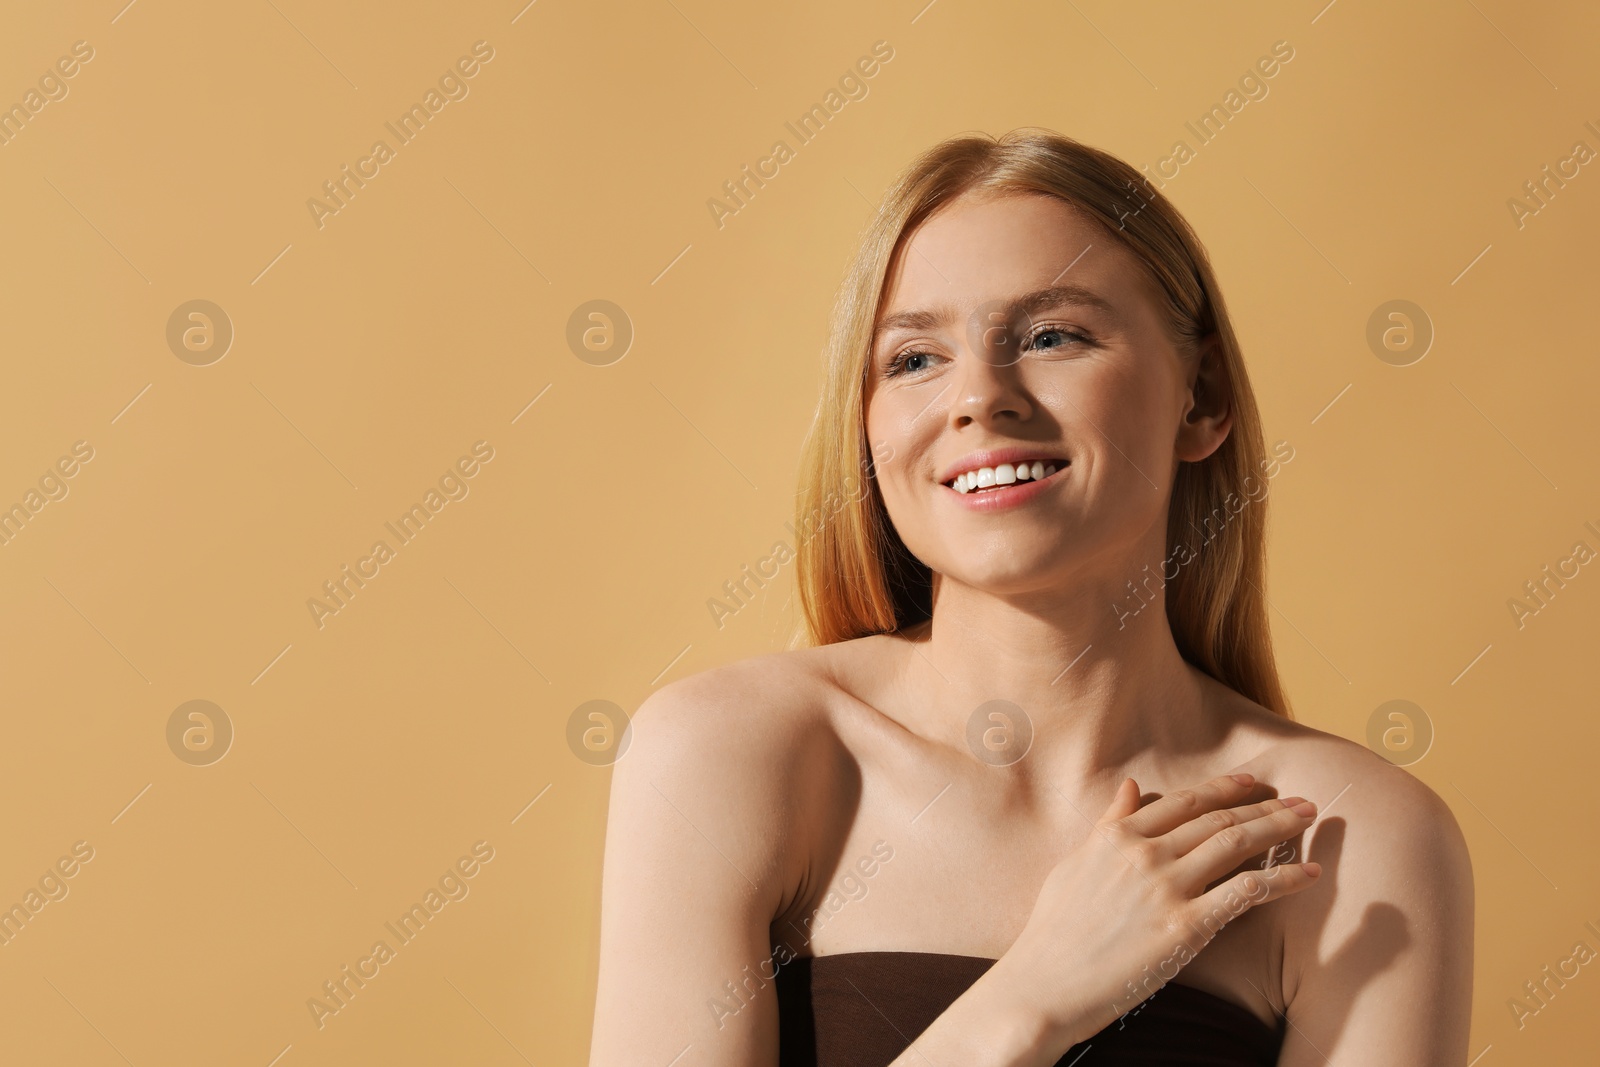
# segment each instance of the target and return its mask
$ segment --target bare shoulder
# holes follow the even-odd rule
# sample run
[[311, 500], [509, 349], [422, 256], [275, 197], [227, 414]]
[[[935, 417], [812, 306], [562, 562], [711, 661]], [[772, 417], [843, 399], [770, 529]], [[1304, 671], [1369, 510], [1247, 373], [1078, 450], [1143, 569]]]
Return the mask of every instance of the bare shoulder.
[[1429, 784], [1357, 743], [1317, 730], [1309, 736], [1285, 742], [1262, 754], [1265, 777], [1284, 792], [1306, 796], [1318, 805], [1317, 821], [1306, 836], [1305, 858], [1338, 866], [1332, 882], [1343, 910], [1386, 902], [1415, 917], [1439, 916], [1438, 907], [1464, 901], [1470, 913], [1471, 869], [1465, 838], [1451, 806]]
[[691, 1044], [704, 1063], [770, 1063], [777, 1041], [777, 1003], [769, 997], [728, 999], [735, 980], [757, 974], [772, 952], [770, 924], [803, 886], [819, 817], [836, 794], [831, 781], [843, 764], [830, 727], [827, 656], [800, 652], [758, 656], [677, 680], [652, 693], [633, 715], [612, 770], [602, 881], [599, 963], [591, 1064], [669, 1063]]
[[1353, 740], [1278, 715], [1232, 690], [1212, 682], [1238, 734], [1241, 753], [1247, 757], [1237, 768], [1253, 773], [1280, 796], [1300, 795], [1318, 804], [1320, 821], [1337, 814], [1347, 822], [1358, 814], [1364, 816], [1363, 825], [1382, 826], [1392, 833], [1428, 833], [1460, 838], [1459, 828], [1448, 804], [1425, 782]]
[[1347, 820], [1358, 814], [1369, 815], [1393, 832], [1420, 831], [1460, 834], [1450, 806], [1430, 786], [1405, 769], [1395, 765], [1355, 741], [1300, 723], [1278, 720], [1266, 742], [1246, 767], [1284, 795], [1299, 794], [1318, 804], [1321, 818], [1344, 812]]
[[634, 837], [653, 833], [650, 820], [680, 818], [692, 825], [757, 892], [763, 909], [780, 910], [800, 880], [808, 851], [807, 837], [846, 762], [829, 714], [833, 693], [825, 650], [807, 649], [749, 657], [671, 682], [649, 695], [630, 719], [628, 746], [614, 767], [608, 834]]
[[1303, 795], [1318, 805], [1317, 820], [1282, 862], [1318, 862], [1324, 870], [1316, 885], [1273, 904], [1283, 937], [1283, 998], [1304, 1039], [1322, 1038], [1321, 1054], [1332, 1054], [1327, 1045], [1344, 1042], [1344, 1055], [1394, 1044], [1402, 1013], [1430, 1013], [1427, 1035], [1415, 1030], [1403, 1041], [1430, 1041], [1429, 1058], [1465, 1052], [1467, 1014], [1470, 1010], [1474, 897], [1471, 862], [1464, 836], [1449, 804], [1429, 785], [1360, 744], [1315, 728], [1281, 720], [1261, 726], [1268, 741], [1244, 767], [1275, 788], [1277, 796]]
[[826, 747], [831, 733], [829, 711], [833, 689], [827, 652], [821, 648], [763, 654], [715, 667], [664, 685], [646, 698], [632, 718], [629, 758], [639, 757], [635, 762], [689, 772], [766, 778], [816, 747]]
[[[1273, 788], [1277, 797], [1300, 795], [1318, 805], [1317, 821], [1307, 833], [1302, 854], [1293, 858], [1338, 866], [1329, 872], [1343, 907], [1374, 901], [1406, 884], [1433, 895], [1433, 901], [1460, 895], [1458, 885], [1466, 888], [1470, 907], [1471, 869], [1465, 839], [1452, 808], [1432, 787], [1404, 768], [1395, 765], [1357, 742], [1304, 724], [1285, 720], [1251, 703], [1261, 714], [1251, 723], [1263, 740], [1252, 757], [1240, 766]], [[1309, 892], [1296, 897], [1303, 905], [1317, 896]]]

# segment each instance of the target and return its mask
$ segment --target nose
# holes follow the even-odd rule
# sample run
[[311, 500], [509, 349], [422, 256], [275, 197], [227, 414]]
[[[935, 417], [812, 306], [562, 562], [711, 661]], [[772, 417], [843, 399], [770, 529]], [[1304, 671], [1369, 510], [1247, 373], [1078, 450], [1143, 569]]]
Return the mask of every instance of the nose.
[[969, 349], [962, 353], [957, 386], [958, 392], [949, 412], [950, 426], [960, 428], [975, 423], [988, 427], [997, 427], [1003, 422], [1023, 422], [1032, 417], [1033, 407], [1021, 382], [1017, 364], [995, 359], [991, 353], [973, 351]]

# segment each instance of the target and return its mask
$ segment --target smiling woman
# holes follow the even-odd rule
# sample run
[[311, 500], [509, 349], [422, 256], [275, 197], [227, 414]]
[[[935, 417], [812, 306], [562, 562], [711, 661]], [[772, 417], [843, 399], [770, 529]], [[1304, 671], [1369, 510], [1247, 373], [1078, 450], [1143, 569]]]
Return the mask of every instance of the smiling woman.
[[[830, 520], [796, 546], [803, 647], [737, 662], [666, 685], [636, 712], [629, 755], [615, 765], [607, 833], [592, 1066], [687, 1061], [717, 1067], [1075, 1063], [1092, 1045], [1097, 1064], [1461, 1064], [1471, 992], [1473, 888], [1465, 842], [1447, 806], [1427, 787], [1361, 745], [1294, 722], [1273, 659], [1265, 596], [1266, 497], [1251, 490], [1269, 457], [1241, 352], [1203, 246], [1159, 192], [1133, 216], [1123, 206], [1138, 173], [1121, 160], [1046, 130], [947, 140], [917, 158], [887, 191], [836, 302], [822, 397], [802, 456], [799, 516], [833, 505]], [[895, 859], [863, 899], [795, 941], [845, 863], [879, 840], [893, 840]], [[1232, 517], [1134, 613], [1105, 611], [1146, 568], [1220, 512]], [[726, 978], [755, 961], [764, 980], [729, 990]], [[732, 994], [740, 1010], [706, 1013], [705, 1002]], [[867, 492], [844, 492], [865, 468]]]

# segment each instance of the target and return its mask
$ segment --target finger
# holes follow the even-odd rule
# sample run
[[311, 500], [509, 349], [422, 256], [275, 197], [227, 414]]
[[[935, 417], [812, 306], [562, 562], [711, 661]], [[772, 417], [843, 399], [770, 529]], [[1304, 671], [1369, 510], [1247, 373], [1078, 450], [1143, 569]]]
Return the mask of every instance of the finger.
[[1260, 871], [1254, 870], [1242, 872], [1194, 900], [1190, 918], [1191, 924], [1209, 939], [1230, 921], [1251, 908], [1303, 890], [1316, 883], [1322, 870], [1320, 863], [1309, 862], [1302, 864], [1287, 864]]
[[1126, 777], [1120, 784], [1103, 816], [1104, 821], [1122, 819], [1138, 811], [1140, 791], [1134, 779]]
[[1184, 823], [1159, 839], [1173, 857], [1186, 855], [1199, 845], [1226, 827], [1241, 824], [1297, 804], [1306, 798], [1294, 796], [1281, 799], [1270, 799], [1258, 803], [1210, 811]]
[[1178, 861], [1177, 866], [1184, 876], [1201, 885], [1231, 869], [1241, 861], [1304, 831], [1315, 820], [1316, 806], [1307, 800], [1292, 807], [1283, 808], [1243, 823], [1219, 830]]
[[1178, 790], [1156, 800], [1135, 813], [1120, 820], [1126, 828], [1147, 837], [1164, 835], [1179, 825], [1215, 808], [1235, 803], [1247, 795], [1254, 783], [1254, 777], [1248, 774], [1220, 776], [1196, 787]]

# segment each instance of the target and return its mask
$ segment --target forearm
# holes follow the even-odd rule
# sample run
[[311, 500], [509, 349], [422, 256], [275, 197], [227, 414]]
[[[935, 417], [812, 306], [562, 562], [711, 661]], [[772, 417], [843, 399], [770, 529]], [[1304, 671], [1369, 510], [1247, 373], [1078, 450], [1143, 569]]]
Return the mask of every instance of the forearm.
[[1015, 965], [1002, 958], [948, 1007], [893, 1063], [890, 1067], [927, 1067], [932, 1064], [961, 1064], [965, 1067], [1051, 1067], [1072, 1044], [1089, 1038], [1101, 1028], [1086, 1016], [1062, 1011], [1058, 1005], [1037, 1005], [1027, 993], [1026, 976], [1013, 974]]

